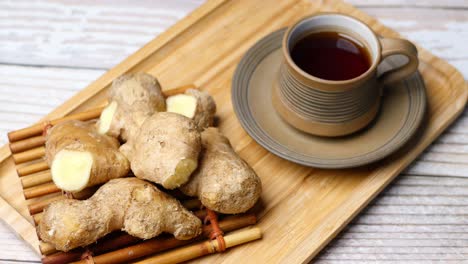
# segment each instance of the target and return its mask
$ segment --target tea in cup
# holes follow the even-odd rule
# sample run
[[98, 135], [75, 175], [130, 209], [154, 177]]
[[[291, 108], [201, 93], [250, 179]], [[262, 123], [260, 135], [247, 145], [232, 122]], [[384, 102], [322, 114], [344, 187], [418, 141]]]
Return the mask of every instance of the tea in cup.
[[[402, 80], [416, 71], [418, 66], [417, 49], [412, 43], [404, 39], [380, 38], [364, 23], [347, 15], [331, 13], [310, 16], [302, 19], [290, 27], [285, 34], [282, 45], [283, 61], [277, 76], [273, 83], [273, 89], [272, 98], [274, 107], [283, 119], [295, 128], [314, 135], [334, 137], [347, 135], [364, 128], [374, 119], [378, 112], [381, 100], [383, 85]], [[384, 73], [378, 77], [377, 70], [378, 66], [385, 57], [400, 54], [409, 58], [407, 63]]]

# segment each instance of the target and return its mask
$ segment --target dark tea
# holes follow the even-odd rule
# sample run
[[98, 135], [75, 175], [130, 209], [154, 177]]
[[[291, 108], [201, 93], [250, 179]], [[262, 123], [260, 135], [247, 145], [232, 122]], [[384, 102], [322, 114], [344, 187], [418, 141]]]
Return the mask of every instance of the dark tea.
[[296, 65], [309, 74], [322, 79], [338, 81], [352, 79], [366, 72], [371, 67], [371, 59], [364, 45], [353, 38], [345, 34], [336, 32], [318, 32], [307, 35], [298, 41], [293, 47], [291, 51], [291, 57]]

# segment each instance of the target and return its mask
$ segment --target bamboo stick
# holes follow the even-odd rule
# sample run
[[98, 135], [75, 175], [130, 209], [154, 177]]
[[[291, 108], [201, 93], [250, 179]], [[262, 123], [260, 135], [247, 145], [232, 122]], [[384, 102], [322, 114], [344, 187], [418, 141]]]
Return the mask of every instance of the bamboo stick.
[[40, 252], [44, 255], [49, 255], [56, 252], [58, 251], [55, 248], [55, 247], [48, 243], [41, 241], [39, 242], [39, 246]]
[[21, 177], [21, 182], [24, 189], [42, 184], [51, 182], [52, 181], [52, 177], [50, 171], [51, 170], [47, 170], [36, 174], [33, 174]]
[[29, 205], [28, 206], [29, 213], [32, 215], [34, 215], [43, 211], [44, 208], [52, 202], [66, 199], [65, 195], [59, 194], [56, 196], [54, 196], [50, 198], [39, 201], [40, 202], [33, 203]]
[[9, 144], [10, 150], [13, 154], [21, 152], [32, 148], [37, 147], [44, 145], [45, 141], [45, 137], [41, 135], [33, 137], [32, 137], [14, 142]]
[[49, 168], [48, 164], [44, 161], [43, 161], [29, 165], [23, 167], [17, 168], [17, 173], [20, 177], [23, 176], [38, 172], [43, 171], [49, 169]]
[[[40, 251], [44, 256], [42, 262], [45, 263], [44, 261], [54, 261], [51, 263], [68, 263], [75, 260], [79, 259], [82, 254], [85, 250], [83, 248], [79, 248], [75, 249], [70, 252], [64, 252], [56, 250], [52, 244], [47, 243], [43, 241], [40, 241], [39, 246]], [[116, 236], [112, 236], [103, 241], [89, 246], [89, 249], [96, 254], [100, 254], [106, 252], [126, 246], [131, 245], [142, 240], [125, 233], [123, 233]], [[68, 260], [59, 261], [62, 259], [70, 259]], [[40, 217], [42, 218], [42, 212]]]
[[[96, 254], [100, 254], [134, 244], [141, 240], [141, 239], [131, 236], [125, 233], [121, 233], [115, 236], [111, 233], [110, 237], [106, 237], [103, 241], [99, 241], [99, 243], [94, 244], [88, 247], [90, 251]], [[49, 255], [42, 258], [42, 264], [54, 264], [69, 263], [80, 259], [82, 255], [85, 251], [83, 248], [78, 248], [68, 252], [58, 252], [54, 254]]]
[[[37, 202], [31, 202], [28, 206], [31, 215], [41, 212], [42, 212], [45, 207], [51, 203], [59, 200], [66, 199], [66, 196], [62, 195], [61, 193], [57, 192], [57, 195], [48, 198]], [[76, 199], [81, 200], [86, 199], [92, 196], [100, 186], [98, 185], [96, 186], [92, 186], [85, 189], [81, 191], [72, 193], [72, 196]], [[36, 187], [30, 188], [28, 189], [32, 189], [38, 187], [37, 185]], [[43, 188], [47, 191], [47, 186]], [[48, 184], [53, 184], [52, 182]], [[47, 184], [42, 184], [45, 185]]]
[[[29, 127], [8, 133], [8, 138], [10, 142], [14, 142], [34, 136], [40, 135], [42, 132], [45, 125], [49, 124], [48, 122], [44, 122]], [[80, 120], [84, 121], [93, 119], [99, 117], [101, 112], [105, 107], [99, 107], [97, 108], [83, 112], [66, 116], [61, 118], [55, 119], [50, 121], [51, 126], [61, 122], [71, 120]]]
[[43, 213], [41, 213], [43, 212], [39, 213], [32, 215], [32, 216], [34, 223], [36, 226], [39, 225], [40, 222], [42, 218]]
[[[90, 249], [96, 256], [92, 257], [95, 264], [127, 263], [134, 259], [157, 253], [166, 250], [198, 241], [203, 238], [208, 237], [212, 230], [211, 226], [204, 226], [203, 231], [201, 236], [195, 239], [183, 241], [184, 240], [178, 240], [173, 237], [159, 237], [144, 241], [137, 244], [122, 248], [121, 247], [126, 245], [119, 244], [115, 247], [108, 246], [103, 248], [104, 245], [111, 245], [111, 241], [103, 241], [103, 243], [97, 243], [95, 247]], [[229, 217], [219, 223], [221, 229], [225, 232], [227, 232], [255, 224], [256, 223], [256, 219], [255, 215], [249, 214]], [[54, 264], [67, 263], [79, 259], [83, 251], [77, 254], [76, 252], [68, 253], [63, 252], [47, 256], [42, 259], [43, 264]], [[81, 260], [73, 263], [77, 264], [85, 264], [86, 260]], [[101, 248], [97, 248], [100, 244]]]
[[[201, 242], [178, 249], [170, 251], [151, 257], [141, 261], [135, 262], [135, 264], [168, 264], [184, 262], [193, 259], [210, 254], [214, 253], [219, 252], [219, 244], [217, 240], [206, 240], [208, 241]], [[261, 230], [256, 227], [252, 228], [248, 228], [227, 234], [224, 238], [226, 244], [226, 248], [229, 248], [255, 240], [260, 239], [262, 235]]]
[[15, 154], [12, 155], [15, 164], [18, 164], [30, 161], [41, 158], [45, 155], [45, 148], [44, 146], [40, 146], [40, 147], [35, 148], [22, 152]]
[[53, 193], [59, 192], [61, 191], [53, 182], [49, 182], [49, 183], [42, 184], [28, 188], [27, 188], [23, 190], [25, 199], [29, 199]]
[[[80, 120], [84, 121], [93, 119], [99, 117], [102, 111], [106, 107], [97, 107], [97, 108], [75, 114], [70, 115], [47, 122], [40, 123], [20, 130], [14, 131], [8, 133], [8, 138], [11, 143], [21, 140], [29, 138], [33, 136], [37, 136], [41, 134], [45, 125], [49, 124], [54, 125], [61, 122], [71, 120]], [[167, 97], [180, 93], [182, 93], [189, 89], [196, 89], [196, 85], [191, 84], [162, 91], [163, 95]], [[30, 145], [27, 149], [31, 148]]]

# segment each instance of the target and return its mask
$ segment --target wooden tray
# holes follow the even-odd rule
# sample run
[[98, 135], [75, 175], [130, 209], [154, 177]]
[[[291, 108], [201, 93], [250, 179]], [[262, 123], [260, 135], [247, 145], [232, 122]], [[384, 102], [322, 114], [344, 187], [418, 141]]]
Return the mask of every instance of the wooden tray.
[[[286, 26], [305, 15], [321, 11], [330, 11], [344, 13], [354, 16], [370, 25], [379, 34], [389, 37], [398, 37], [397, 33], [385, 27], [374, 19], [353, 7], [340, 1], [330, 0], [309, 2], [302, 0], [266, 0], [262, 1], [244, 0], [232, 1], [215, 0], [209, 1], [125, 60], [44, 118], [51, 119], [93, 108], [103, 103], [106, 89], [114, 78], [126, 72], [144, 71], [157, 76], [163, 87], [174, 87], [192, 83], [211, 93], [217, 102], [221, 130], [228, 136], [236, 150], [257, 171], [263, 182], [262, 202], [257, 207], [260, 226], [264, 233], [264, 239], [232, 249], [225, 253], [204, 258], [200, 261], [236, 263], [251, 263], [255, 261], [270, 263], [286, 262], [290, 263], [305, 262], [311, 259], [355, 216], [440, 134], [464, 109], [468, 93], [467, 86], [461, 74], [449, 64], [420, 48], [420, 71], [424, 78], [429, 101], [427, 120], [424, 127], [411, 143], [402, 150], [381, 162], [363, 168], [343, 170], [321, 170], [294, 164], [269, 153], [253, 141], [242, 129], [232, 110], [230, 87], [234, 70], [242, 55], [258, 40], [270, 32]], [[4, 146], [0, 150], [0, 216], [8, 224], [37, 251], [37, 237], [26, 207], [30, 200], [24, 201], [21, 188], [8, 147]]]

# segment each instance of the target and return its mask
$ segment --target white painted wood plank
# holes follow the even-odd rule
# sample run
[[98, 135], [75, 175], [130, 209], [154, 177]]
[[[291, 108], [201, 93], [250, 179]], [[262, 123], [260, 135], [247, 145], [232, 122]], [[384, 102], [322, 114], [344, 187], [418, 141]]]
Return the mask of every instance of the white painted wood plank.
[[3, 264], [11, 264], [26, 263], [42, 263], [39, 261], [25, 261], [19, 260], [21, 261], [8, 260], [4, 260], [2, 259], [0, 263]]
[[[432, 205], [439, 206], [466, 206], [468, 203], [463, 197], [453, 196], [441, 196], [436, 192], [430, 195], [394, 195], [384, 192], [383, 196], [374, 203], [374, 204], [378, 206], [385, 205], [407, 205], [405, 206], [421, 205], [428, 206]], [[448, 176], [443, 178], [449, 178]]]
[[414, 186], [400, 185], [396, 185], [386, 191], [386, 195], [403, 195], [426, 196], [430, 196], [436, 193], [441, 196], [457, 196], [464, 197], [464, 198], [468, 204], [468, 186], [451, 186], [448, 188], [445, 186], [426, 186], [422, 185]]
[[339, 259], [341, 260], [328, 260], [330, 259], [322, 260], [321, 260], [315, 263], [317, 263], [323, 264], [321, 263], [334, 264], [359, 264], [363, 263], [384, 264], [426, 264], [433, 263], [454, 264], [460, 264], [460, 260], [445, 260], [441, 261], [440, 259], [438, 260], [428, 262], [427, 260], [411, 260], [411, 263], [407, 260], [377, 260], [367, 257], [367, 261], [363, 260], [359, 260], [343, 258], [345, 260]]
[[65, 66], [108, 69], [122, 60], [169, 27], [199, 5], [203, 1], [145, 1], [120, 1], [115, 3], [87, 2], [36, 1], [34, 2], [0, 1], [0, 63], [32, 65], [42, 65]]
[[464, 177], [468, 177], [468, 163], [461, 164], [453, 163], [434, 162], [430, 162], [418, 160], [412, 163], [405, 171], [405, 173], [419, 175], [447, 176]]
[[407, 233], [414, 234], [423, 234], [430, 233], [436, 236], [447, 234], [466, 234], [468, 231], [468, 225], [409, 225], [396, 225], [392, 224], [386, 225], [362, 225], [354, 223], [350, 226], [343, 233], [344, 236], [347, 232], [351, 233], [366, 234], [392, 233], [403, 234]]
[[[357, 219], [318, 256], [317, 263], [364, 263], [381, 263], [428, 263], [435, 261], [446, 263], [459, 263], [463, 260], [468, 259], [468, 231], [467, 214], [468, 196], [462, 195], [468, 183], [468, 179], [462, 178], [402, 175], [367, 208]], [[447, 190], [455, 190], [449, 194]]]
[[398, 179], [392, 186], [441, 186], [448, 187], [459, 186], [468, 187], [468, 180], [462, 178], [442, 177], [435, 177], [424, 175], [414, 176], [410, 175], [406, 175], [402, 174]]
[[[461, 133], [454, 133], [450, 131], [448, 131], [438, 139], [438, 142], [446, 143], [459, 144], [468, 144], [468, 133], [465, 134]], [[465, 116], [461, 118], [468, 118]]]
[[[367, 211], [366, 209], [366, 214], [375, 215], [430, 215], [459, 216], [463, 216], [468, 215], [468, 205], [457, 206], [447, 205], [438, 206], [434, 205], [381, 205], [370, 207]], [[468, 201], [468, 197], [464, 200]], [[458, 199], [463, 200], [463, 197]], [[448, 188], [443, 187], [447, 190]], [[393, 188], [398, 188], [397, 186]]]
[[77, 69], [65, 68], [37, 67], [31, 67], [0, 65], [0, 144], [5, 144], [7, 141], [6, 132], [28, 126], [38, 121], [39, 119], [79, 91], [85, 87], [89, 83], [104, 73], [104, 70]]
[[412, 7], [416, 7], [439, 8], [459, 8], [468, 7], [468, 2], [465, 0], [446, 0], [442, 1], [438, 0], [419, 0], [415, 1], [399, 0], [383, 0], [379, 1], [359, 0], [347, 0], [345, 1], [361, 8], [372, 6], [383, 7], [385, 8], [396, 7], [398, 8], [411, 6]]
[[0, 221], [0, 263], [4, 263], [3, 259], [17, 260], [24, 261], [39, 261], [39, 258], [28, 245], [27, 245], [19, 238], [12, 231], [4, 222]]
[[[108, 68], [120, 61], [166, 27], [180, 18], [181, 14], [197, 5], [201, 1], [140, 1], [130, 6], [127, 1], [50, 1], [24, 1], [0, 1], [0, 63], [19, 63], [29, 65], [56, 65], [85, 67], [91, 69], [78, 69], [46, 67], [42, 68], [0, 65], [0, 123], [1, 143], [5, 142], [6, 131], [29, 125], [99, 76]], [[468, 154], [466, 149], [468, 132], [468, 111], [464, 116], [405, 173], [418, 175], [402, 175], [339, 237], [318, 257], [318, 263], [427, 263], [431, 262], [458, 263], [467, 258], [468, 219], [466, 211], [468, 205], [468, 179], [462, 177], [467, 176]], [[465, 9], [467, 1], [443, 1], [425, 0], [412, 2], [396, 0], [374, 1], [352, 0], [368, 12], [382, 19], [384, 23], [396, 29], [457, 66], [468, 77], [468, 60], [465, 47], [468, 17]], [[16, 254], [12, 260], [35, 261], [40, 259], [27, 257], [33, 252], [0, 226], [0, 253], [4, 251], [1, 242], [15, 243]], [[0, 263], [19, 263], [8, 261], [2, 254]], [[438, 9], [427, 9], [431, 5], [436, 5]], [[459, 177], [439, 177], [442, 175], [453, 175]], [[49, 15], [59, 10], [59, 15]], [[164, 4], [163, 9], [156, 8]]]
[[328, 259], [324, 260], [320, 260], [315, 263], [317, 263], [321, 264], [325, 263], [330, 264], [359, 264], [363, 263], [384, 264], [421, 264], [437, 263], [450, 264], [460, 264], [460, 260], [455, 260], [433, 261], [429, 262], [426, 260], [411, 260], [411, 263], [407, 260], [380, 260], [370, 259], [368, 256], [367, 261], [363, 260], [346, 259], [346, 258], [338, 260], [330, 260]]
[[[439, 56], [447, 60], [461, 70], [465, 77], [468, 76], [466, 53], [463, 45], [456, 45], [467, 37], [467, 27], [468, 13], [463, 8], [457, 7], [451, 10], [434, 8], [426, 9], [408, 7], [425, 1], [415, 1], [409, 2], [405, 5], [400, 4], [393, 4], [392, 6], [397, 8], [388, 8], [387, 4], [380, 1], [361, 1], [361, 9], [370, 14], [378, 18], [382, 22], [398, 31], [409, 39], [414, 41]], [[447, 1], [431, 1], [431, 5], [438, 6], [436, 3], [444, 5]], [[368, 2], [367, 6], [364, 2]]]
[[[394, 29], [410, 40], [415, 42], [452, 64], [468, 79], [468, 55], [465, 45], [458, 45], [458, 43], [466, 43], [468, 36], [468, 12], [464, 9], [455, 9], [451, 10], [439, 9], [431, 9], [409, 8], [403, 6], [403, 8], [397, 8], [373, 7], [369, 8], [363, 7], [360, 9], [378, 18], [384, 24]], [[413, 1], [410, 3], [415, 3], [420, 1]], [[373, 3], [379, 1], [371, 1]]]
[[[447, 132], [462, 134], [468, 134], [468, 118], [465, 113], [464, 115], [461, 116], [457, 122], [453, 123], [447, 130]], [[464, 113], [468, 112], [467, 111], [466, 109]], [[459, 143], [461, 143], [460, 141]]]
[[397, 225], [424, 225], [430, 223], [436, 225], [442, 224], [447, 225], [447, 224], [460, 225], [468, 225], [468, 220], [466, 215], [449, 216], [447, 215], [416, 215], [409, 217], [402, 215], [383, 214], [373, 215], [365, 213], [360, 216], [355, 223], [359, 224], [390, 225], [390, 224]]
[[[382, 231], [377, 233], [376, 232], [368, 233], [348, 232], [343, 233], [340, 239], [360, 239], [364, 240], [369, 239], [398, 239], [405, 240], [403, 239], [412, 240], [430, 240], [434, 239], [441, 240], [468, 240], [468, 233], [420, 233], [386, 232]], [[463, 253], [468, 253], [468, 247], [463, 249]], [[432, 253], [440, 253], [436, 251]], [[389, 254], [391, 252], [388, 250]], [[394, 254], [398, 252], [393, 252]]]
[[[460, 253], [456, 252], [443, 253], [437, 254], [432, 253], [414, 254], [415, 253], [405, 254], [401, 253], [395, 254], [376, 254], [354, 253], [339, 253], [333, 252], [328, 254], [326, 253], [320, 258], [326, 261], [333, 261], [331, 263], [335, 263], [335, 261], [345, 260], [368, 261], [385, 261], [385, 263], [389, 263], [386, 261], [393, 261], [397, 260], [402, 262], [399, 263], [415, 263], [412, 261], [423, 261], [417, 263], [433, 263], [428, 261], [438, 261], [445, 260], [441, 263], [447, 263], [448, 260], [455, 261], [451, 263], [461, 263], [466, 260], [465, 254]], [[404, 262], [409, 261], [411, 262]]]
[[[428, 152], [429, 151], [436, 153], [446, 153], [463, 154], [467, 154], [468, 152], [468, 145], [464, 144], [462, 144], [440, 143], [436, 142], [428, 148]], [[455, 125], [463, 124], [463, 120], [459, 120], [461, 121], [457, 121]]]
[[[99, 2], [93, 3], [50, 1], [44, 0], [36, 3], [7, 1], [0, 2], [0, 59], [0, 63], [17, 64], [66, 66], [108, 69], [119, 62], [176, 21], [203, 1], [185, 2], [181, 0], [167, 2], [159, 1], [152, 3], [146, 1], [118, 2], [111, 5]], [[468, 5], [465, 1], [415, 1], [410, 4], [405, 1], [350, 1], [360, 5], [363, 10], [377, 17], [385, 24], [399, 31], [407, 37], [452, 63], [462, 71], [465, 77], [468, 76], [468, 56], [465, 51], [465, 45], [468, 41], [468, 13], [462, 7]], [[432, 9], [416, 8], [425, 5], [454, 8], [449, 10], [442, 8]], [[160, 4], [161, 8], [153, 8]]]

